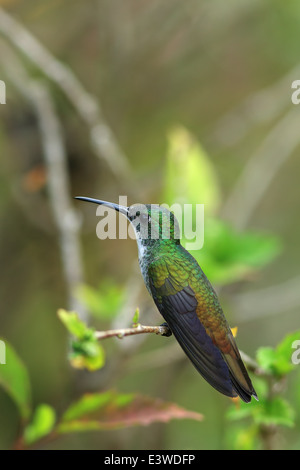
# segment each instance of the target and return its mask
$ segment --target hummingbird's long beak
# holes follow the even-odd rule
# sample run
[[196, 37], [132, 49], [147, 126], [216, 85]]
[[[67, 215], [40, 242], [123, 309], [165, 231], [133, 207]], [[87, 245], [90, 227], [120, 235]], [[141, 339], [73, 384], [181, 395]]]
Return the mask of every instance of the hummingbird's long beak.
[[129, 209], [128, 207], [123, 206], [113, 203], [105, 201], [87, 197], [78, 196], [74, 198], [76, 199], [97, 204], [99, 205], [103, 205], [107, 207], [109, 207], [123, 214], [127, 217], [128, 217]]

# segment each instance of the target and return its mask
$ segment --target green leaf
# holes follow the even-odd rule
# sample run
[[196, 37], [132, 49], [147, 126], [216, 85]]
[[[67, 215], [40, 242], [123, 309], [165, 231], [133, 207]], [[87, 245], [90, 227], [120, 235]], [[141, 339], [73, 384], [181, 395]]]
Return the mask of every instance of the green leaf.
[[290, 427], [294, 425], [295, 417], [294, 411], [286, 400], [277, 396], [271, 399], [264, 398], [260, 396], [260, 401], [247, 404], [239, 401], [238, 406], [231, 406], [227, 411], [227, 420], [235, 421], [251, 417], [257, 425], [263, 424], [268, 425], [281, 425]]
[[[80, 340], [84, 339], [88, 336], [91, 336], [91, 330], [87, 327], [83, 321], [79, 319], [78, 314], [75, 312], [69, 312], [63, 309], [59, 309], [58, 312], [58, 316], [65, 326], [69, 332]], [[92, 334], [93, 336], [93, 331]]]
[[220, 188], [214, 168], [209, 157], [201, 146], [188, 130], [183, 127], [178, 127], [169, 132], [166, 171], [164, 187], [163, 201], [171, 206], [174, 203], [205, 204], [205, 209], [207, 214], [215, 213], [220, 204]]
[[109, 391], [107, 392], [88, 394], [83, 395], [79, 400], [71, 405], [66, 411], [63, 416], [62, 421], [69, 421], [80, 418], [98, 410], [107, 405], [111, 400], [112, 392]]
[[254, 418], [257, 424], [273, 425], [281, 425], [289, 427], [293, 427], [295, 422], [295, 413], [287, 401], [280, 397], [275, 397], [271, 400], [266, 400], [263, 406], [259, 408], [259, 412], [255, 414]]
[[50, 406], [46, 404], [39, 405], [34, 414], [31, 423], [25, 428], [24, 435], [24, 440], [27, 445], [31, 445], [38, 440], [47, 435], [51, 432], [55, 424], [56, 417], [55, 410]]
[[261, 347], [257, 350], [256, 357], [257, 361], [261, 368], [268, 372], [272, 373], [276, 373], [276, 369], [275, 365], [276, 361], [276, 350], [271, 347]]
[[102, 394], [94, 394], [86, 395], [68, 409], [64, 415], [62, 420], [57, 429], [59, 433], [79, 432], [91, 430], [103, 430], [116, 429], [142, 425], [148, 425], [154, 422], [167, 422], [173, 419], [193, 419], [199, 421], [204, 417], [198, 413], [186, 410], [173, 403], [164, 402], [162, 400], [136, 394], [119, 394], [113, 391], [109, 391]]
[[70, 354], [70, 360], [73, 367], [81, 369], [85, 368], [91, 371], [94, 371], [103, 367], [105, 362], [105, 354], [103, 349], [96, 338], [94, 329], [87, 327], [83, 321], [79, 319], [77, 313], [73, 312], [68, 312], [62, 309], [58, 310], [58, 316], [71, 334], [78, 339], [71, 341], [72, 351]]
[[294, 350], [293, 343], [300, 340], [300, 330], [296, 331], [286, 335], [283, 340], [279, 343], [276, 349], [278, 356], [280, 359], [280, 364], [279, 369], [282, 374], [286, 373], [294, 369], [294, 364], [291, 363], [292, 357]]
[[136, 310], [133, 317], [133, 325], [138, 325], [139, 321], [139, 315], [140, 313], [139, 308], [136, 308]]
[[110, 390], [105, 392], [97, 393], [92, 393], [83, 395], [79, 400], [71, 405], [63, 415], [62, 422], [71, 421], [75, 419], [82, 418], [86, 419], [90, 415], [101, 410], [107, 407], [111, 409], [120, 409], [130, 404], [134, 398], [134, 394], [118, 394], [114, 391]]
[[73, 367], [79, 369], [87, 369], [90, 371], [94, 371], [99, 369], [103, 367], [105, 363], [105, 356], [104, 351], [96, 339], [88, 339], [90, 340], [74, 341], [72, 343], [72, 348], [73, 350], [70, 354], [70, 360]]
[[273, 259], [280, 251], [281, 245], [277, 237], [255, 233], [238, 233], [226, 223], [220, 220], [205, 218], [205, 228], [204, 247], [199, 251], [194, 251], [193, 255], [197, 260], [210, 280], [219, 284], [227, 284], [242, 279], [253, 271], [262, 267]]
[[262, 368], [267, 371], [273, 374], [280, 376], [284, 375], [288, 373], [294, 369], [294, 366], [292, 362], [293, 346], [293, 342], [300, 339], [300, 330], [299, 330], [287, 335], [286, 335], [284, 339], [280, 342], [276, 348], [268, 347], [263, 347], [258, 349], [257, 354], [257, 361]]
[[[171, 207], [174, 203], [185, 204], [192, 204], [192, 210], [190, 214], [185, 216], [190, 218], [187, 225], [183, 213], [181, 218], [182, 226], [182, 244], [193, 250], [192, 254], [201, 265], [210, 280], [219, 284], [228, 284], [244, 278], [254, 271], [264, 266], [273, 259], [280, 252], [281, 246], [278, 238], [273, 236], [255, 233], [237, 233], [228, 224], [214, 218], [221, 200], [219, 183], [211, 160], [193, 136], [184, 127], [177, 127], [170, 132], [163, 194], [161, 199]], [[191, 248], [192, 239], [187, 239], [195, 233], [196, 227], [191, 227], [191, 222], [196, 221], [196, 204], [205, 204], [204, 245], [202, 249]], [[201, 246], [200, 235], [198, 226], [197, 236]], [[187, 227], [192, 233], [187, 233]], [[174, 206], [174, 214], [176, 210]]]
[[110, 320], [117, 315], [124, 299], [124, 290], [121, 286], [116, 285], [114, 281], [108, 280], [103, 280], [98, 288], [96, 288], [83, 284], [77, 288], [76, 293], [77, 298], [84, 304], [85, 304], [91, 314], [98, 318], [105, 320]]
[[22, 418], [26, 421], [29, 417], [31, 412], [31, 387], [28, 372], [25, 366], [11, 345], [6, 341], [0, 344], [5, 344], [6, 359], [5, 364], [0, 364], [0, 384], [6, 391], [17, 405]]

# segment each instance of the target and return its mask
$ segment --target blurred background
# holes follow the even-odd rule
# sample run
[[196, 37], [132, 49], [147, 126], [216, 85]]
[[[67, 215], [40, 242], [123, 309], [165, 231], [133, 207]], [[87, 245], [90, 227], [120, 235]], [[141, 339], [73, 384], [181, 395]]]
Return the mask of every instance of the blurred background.
[[[0, 104], [0, 194], [1, 237], [0, 242], [0, 336], [18, 357], [28, 385], [28, 407], [35, 411], [42, 403], [55, 411], [58, 421], [68, 407], [84, 394], [108, 391], [154, 397], [204, 415], [203, 421], [184, 419], [110, 430], [66, 433], [35, 442], [38, 448], [127, 449], [183, 449], [300, 448], [300, 366], [280, 368], [275, 351], [282, 355], [284, 338], [299, 329], [300, 283], [299, 216], [299, 179], [300, 109], [291, 102], [291, 82], [300, 78], [299, 47], [300, 2], [232, 0], [196, 1], [164, 0], [43, 0], [2, 0], [0, 10], [0, 78], [6, 84], [6, 104]], [[143, 285], [138, 266], [135, 240], [99, 240], [96, 236], [96, 206], [74, 201], [76, 194], [117, 202], [120, 195], [127, 195], [129, 203], [205, 203], [205, 240], [203, 249], [194, 254], [217, 291], [231, 327], [238, 326], [237, 343], [244, 353], [256, 360], [264, 371], [259, 377], [254, 363], [253, 381], [263, 399], [246, 410], [212, 389], [197, 373], [173, 340], [150, 335], [104, 341], [105, 365], [95, 371], [75, 369], [68, 360], [69, 335], [56, 314], [58, 309], [76, 310], [82, 320], [99, 329], [130, 326], [135, 310], [139, 307], [141, 324], [160, 324], [161, 319]], [[23, 427], [31, 420], [29, 411], [20, 422], [18, 377], [4, 373], [9, 361], [0, 370], [0, 449], [22, 446]], [[263, 374], [273, 376], [264, 382]], [[291, 342], [286, 350], [292, 354]]]

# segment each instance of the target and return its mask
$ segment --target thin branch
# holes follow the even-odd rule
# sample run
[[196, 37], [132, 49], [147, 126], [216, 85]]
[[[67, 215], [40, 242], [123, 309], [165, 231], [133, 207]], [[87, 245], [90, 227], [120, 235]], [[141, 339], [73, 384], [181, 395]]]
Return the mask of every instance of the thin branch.
[[70, 195], [70, 182], [67, 167], [67, 157], [61, 125], [52, 103], [52, 99], [45, 85], [39, 81], [31, 79], [27, 74], [22, 64], [16, 56], [8, 51], [6, 47], [1, 47], [1, 55], [8, 57], [5, 72], [18, 91], [29, 101], [35, 112], [37, 117], [44, 157], [47, 170], [47, 182], [50, 202], [54, 221], [58, 231], [63, 270], [67, 286], [70, 309], [78, 311], [82, 320], [87, 320], [87, 313], [85, 307], [74, 297], [74, 290], [78, 284], [83, 282], [83, 265], [79, 238], [80, 220], [77, 213], [72, 206]]
[[47, 89], [40, 83], [36, 83], [31, 86], [32, 101], [35, 108], [38, 119], [43, 149], [44, 157], [47, 168], [49, 197], [55, 222], [59, 232], [60, 247], [63, 267], [68, 288], [69, 298], [69, 302], [71, 309], [79, 311], [81, 320], [87, 320], [87, 313], [85, 308], [77, 299], [74, 295], [74, 290], [78, 284], [83, 282], [83, 263], [81, 257], [81, 251], [79, 238], [80, 220], [77, 213], [72, 206], [70, 196], [71, 192], [70, 187], [70, 183], [67, 168], [67, 158], [62, 133], [61, 125], [53, 107], [52, 101]]
[[95, 332], [95, 335], [98, 340], [101, 340], [109, 338], [114, 337], [121, 339], [124, 337], [129, 336], [150, 333], [154, 333], [158, 335], [165, 336], [171, 336], [171, 331], [167, 325], [153, 326], [146, 326], [139, 324], [130, 328], [115, 329], [113, 330], [99, 331]]
[[[144, 371], [146, 363], [146, 368], [151, 368], [164, 367], [169, 364], [183, 359], [182, 351], [176, 345], [176, 349], [174, 348], [174, 344], [173, 344], [167, 348], [161, 348], [160, 350], [149, 353], [146, 353], [140, 357], [138, 361], [134, 364], [133, 369], [138, 369], [141, 364]], [[121, 339], [124, 337], [142, 334], [153, 333], [163, 336], [171, 336], [172, 332], [166, 323], [159, 326], [147, 326], [139, 324], [130, 328], [124, 328], [102, 331], [96, 331], [95, 334], [97, 341], [114, 337]], [[263, 370], [262, 370], [255, 360], [240, 350], [241, 357], [246, 366], [254, 373], [257, 375], [269, 375]]]
[[120, 148], [116, 139], [110, 127], [104, 118], [97, 98], [86, 91], [81, 83], [75, 75], [69, 68], [54, 57], [49, 50], [45, 47], [22, 25], [7, 13], [4, 9], [0, 8], [0, 33], [4, 36], [33, 63], [51, 80], [63, 91], [89, 129], [91, 144], [97, 156], [102, 159], [105, 159], [114, 175], [123, 179], [129, 174], [129, 165], [126, 157]]

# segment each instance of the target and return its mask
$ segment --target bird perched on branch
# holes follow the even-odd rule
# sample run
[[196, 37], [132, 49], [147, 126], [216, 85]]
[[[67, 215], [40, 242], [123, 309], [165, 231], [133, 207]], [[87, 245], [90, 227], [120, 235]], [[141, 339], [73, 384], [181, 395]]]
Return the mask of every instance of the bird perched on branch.
[[217, 296], [212, 286], [194, 257], [180, 244], [180, 238], [178, 222], [173, 213], [161, 206], [136, 204], [128, 207], [96, 199], [84, 197], [77, 197], [77, 199], [94, 203], [111, 208], [126, 216], [134, 228], [138, 246], [140, 268], [147, 288], [161, 314], [183, 350], [198, 371], [210, 385], [223, 394], [230, 397], [238, 396], [245, 402], [250, 402], [252, 397], [258, 398], [241, 357], [233, 335], [225, 317]]

